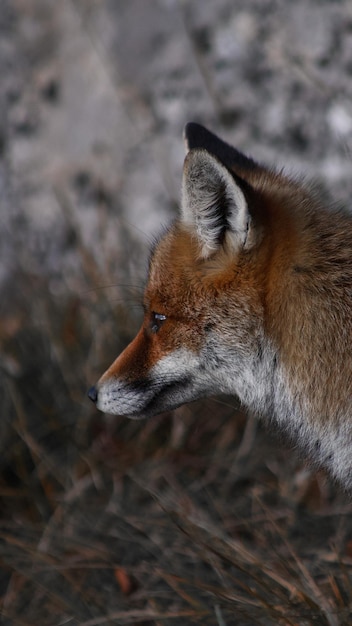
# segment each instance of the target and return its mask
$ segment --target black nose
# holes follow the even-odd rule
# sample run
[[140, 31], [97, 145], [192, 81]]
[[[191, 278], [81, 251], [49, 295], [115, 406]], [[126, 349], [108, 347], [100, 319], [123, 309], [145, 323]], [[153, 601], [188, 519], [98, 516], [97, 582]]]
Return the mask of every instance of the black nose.
[[97, 402], [98, 394], [98, 392], [95, 386], [92, 386], [88, 391], [88, 397], [95, 403]]

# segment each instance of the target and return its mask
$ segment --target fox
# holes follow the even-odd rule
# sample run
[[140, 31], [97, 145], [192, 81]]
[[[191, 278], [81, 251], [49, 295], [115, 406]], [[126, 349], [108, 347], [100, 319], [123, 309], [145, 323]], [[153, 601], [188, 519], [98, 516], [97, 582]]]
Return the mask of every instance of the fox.
[[347, 209], [336, 205], [311, 183], [258, 163], [195, 122], [186, 124], [184, 135], [186, 148], [179, 215], [154, 243], [150, 254], [147, 280], [143, 298], [144, 318], [138, 334], [89, 391], [88, 395], [98, 409], [106, 413], [137, 419], [147, 418], [199, 399], [222, 393], [235, 396], [246, 410], [284, 432], [317, 466], [322, 467], [348, 492], [352, 490], [352, 216]]

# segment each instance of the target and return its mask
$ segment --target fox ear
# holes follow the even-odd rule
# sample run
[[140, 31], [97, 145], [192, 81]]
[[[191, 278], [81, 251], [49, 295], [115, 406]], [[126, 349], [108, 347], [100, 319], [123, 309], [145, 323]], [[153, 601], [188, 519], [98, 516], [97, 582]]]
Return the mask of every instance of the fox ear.
[[234, 248], [239, 249], [245, 246], [250, 226], [250, 217], [246, 200], [243, 191], [228, 170], [214, 157], [205, 150], [201, 149], [193, 149], [188, 152], [185, 160], [183, 176], [182, 197], [182, 222], [192, 230], [201, 248], [201, 257], [205, 259], [209, 257], [219, 249], [225, 241], [229, 241]]

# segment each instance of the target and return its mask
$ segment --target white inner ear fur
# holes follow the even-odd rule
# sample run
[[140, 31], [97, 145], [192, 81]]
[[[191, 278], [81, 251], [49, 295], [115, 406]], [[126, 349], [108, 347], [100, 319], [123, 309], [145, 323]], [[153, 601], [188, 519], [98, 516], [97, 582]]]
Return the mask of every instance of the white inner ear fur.
[[221, 246], [223, 236], [237, 249], [244, 246], [247, 238], [250, 220], [247, 203], [242, 191], [226, 168], [214, 157], [205, 150], [195, 149], [189, 151], [185, 159], [182, 190], [182, 222], [193, 231], [200, 245], [202, 258], [207, 258]]

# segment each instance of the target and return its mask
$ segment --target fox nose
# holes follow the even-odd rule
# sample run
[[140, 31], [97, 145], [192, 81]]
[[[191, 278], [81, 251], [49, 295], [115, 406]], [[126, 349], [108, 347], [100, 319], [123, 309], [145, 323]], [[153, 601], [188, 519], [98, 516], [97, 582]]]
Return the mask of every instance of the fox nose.
[[98, 392], [95, 386], [92, 386], [88, 391], [88, 397], [95, 403], [97, 402], [98, 396]]

